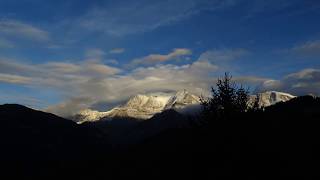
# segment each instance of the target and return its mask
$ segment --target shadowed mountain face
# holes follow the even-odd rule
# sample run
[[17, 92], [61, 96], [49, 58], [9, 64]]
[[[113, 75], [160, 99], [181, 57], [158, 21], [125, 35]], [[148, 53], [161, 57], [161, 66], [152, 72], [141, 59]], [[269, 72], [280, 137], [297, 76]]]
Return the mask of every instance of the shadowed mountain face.
[[[226, 121], [213, 121], [211, 127], [207, 127], [191, 129], [169, 129], [150, 138], [141, 145], [137, 147], [137, 151], [140, 157], [146, 157], [137, 162], [137, 166], [144, 164], [148, 164], [145, 170], [156, 172], [163, 175], [167, 173], [179, 174], [196, 179], [210, 179], [232, 177], [243, 177], [256, 179], [260, 179], [268, 176], [303, 177], [311, 178], [318, 175], [320, 156], [319, 154], [320, 144], [319, 140], [320, 136], [319, 130], [320, 124], [320, 99], [309, 96], [295, 98], [287, 102], [279, 103], [269, 107], [263, 112], [255, 112], [235, 115]], [[162, 154], [167, 158], [153, 156], [154, 153]], [[167, 167], [163, 168], [155, 162], [160, 162]]]
[[100, 112], [89, 109], [86, 109], [81, 111], [72, 117], [69, 118], [80, 124], [85, 122], [108, 121], [112, 121], [119, 118], [126, 119], [130, 118], [140, 120], [147, 120], [151, 118], [155, 115], [164, 111], [167, 110], [173, 109], [180, 112], [180, 113], [184, 113], [183, 109], [196, 105], [199, 106], [200, 104], [200, 97], [192, 94], [185, 90], [181, 90], [173, 94], [158, 93], [146, 95], [137, 95], [129, 99], [127, 103], [123, 105], [115, 107], [109, 111], [105, 112]]
[[[87, 155], [98, 152], [97, 144], [99, 140], [97, 137], [98, 132], [94, 130], [78, 126], [73, 122], [54, 115], [30, 109], [20, 105], [6, 104], [8, 105], [0, 105], [0, 138], [1, 146], [0, 150], [1, 166], [1, 175], [11, 174], [15, 176], [28, 177], [53, 177], [60, 174], [69, 174], [72, 170], [81, 169], [87, 167], [86, 163], [77, 164], [78, 161], [89, 162], [94, 159]], [[100, 142], [99, 145], [102, 150], [104, 148], [104, 144]]]
[[[281, 102], [266, 108], [262, 111], [236, 114], [224, 121], [212, 120], [211, 126], [195, 126], [184, 116], [173, 110], [164, 111], [147, 121], [138, 122], [131, 119], [124, 119], [112, 122], [108, 121], [78, 125], [71, 121], [50, 114], [37, 111], [18, 105], [0, 105], [0, 115], [1, 121], [0, 132], [1, 148], [0, 152], [2, 168], [1, 175], [12, 174], [19, 177], [64, 177], [113, 178], [127, 177], [134, 178], [145, 177], [152, 178], [161, 177], [165, 178], [169, 177], [195, 179], [211, 179], [234, 176], [239, 177], [254, 177], [258, 179], [267, 175], [276, 176], [298, 176], [309, 177], [316, 176], [318, 172], [320, 157], [319, 153], [320, 147], [319, 139], [320, 99], [309, 96], [294, 98], [286, 102]], [[115, 140], [135, 142], [128, 146], [115, 146], [107, 145]], [[121, 130], [118, 137], [109, 137], [111, 131]], [[133, 122], [128, 126], [128, 122]]]
[[[146, 120], [150, 119], [159, 113], [163, 112], [167, 110], [175, 110], [181, 114], [188, 115], [195, 115], [201, 113], [200, 97], [192, 94], [185, 90], [181, 90], [172, 95], [162, 93], [149, 95], [137, 95], [129, 99], [127, 103], [121, 106], [117, 106], [109, 111], [101, 112], [89, 109], [82, 110], [70, 118], [71, 119], [79, 124], [86, 122], [108, 121], [112, 121], [115, 119], [129, 119]], [[266, 107], [275, 104], [279, 102], [284, 102], [296, 97], [287, 93], [272, 91], [266, 91], [268, 92], [259, 93], [258, 96], [259, 96], [258, 103], [260, 107]], [[253, 104], [257, 96], [257, 95], [250, 96], [249, 104]]]

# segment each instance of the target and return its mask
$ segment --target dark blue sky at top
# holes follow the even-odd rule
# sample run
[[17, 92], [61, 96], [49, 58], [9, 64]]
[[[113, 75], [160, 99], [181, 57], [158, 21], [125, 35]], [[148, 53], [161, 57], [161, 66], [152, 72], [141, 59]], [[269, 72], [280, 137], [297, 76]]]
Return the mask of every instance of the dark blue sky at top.
[[[104, 52], [101, 62], [106, 64], [108, 60], [112, 59], [119, 62], [111, 66], [121, 69], [123, 75], [129, 74], [136, 68], [147, 66], [142, 64], [134, 68], [126, 68], [135, 59], [140, 58], [153, 54], [167, 55], [175, 48], [184, 48], [192, 51], [188, 59], [175, 60], [163, 62], [162, 64], [174, 64], [179, 66], [197, 61], [201, 54], [207, 51], [221, 51], [233, 49], [243, 49], [247, 51], [246, 55], [227, 62], [217, 62], [226, 66], [235, 76], [253, 76], [280, 79], [285, 75], [309, 68], [317, 69], [320, 65], [320, 53], [315, 52], [320, 38], [320, 0], [273, 0], [269, 1], [257, 0], [239, 0], [217, 1], [197, 0], [149, 1], [144, 0], [138, 1], [66, 0], [0, 0], [0, 22], [17, 22], [40, 29], [47, 33], [48, 39], [36, 41], [32, 38], [23, 38], [20, 32], [11, 34], [7, 32], [2, 33], [0, 24], [0, 58], [13, 59], [17, 62], [24, 64], [43, 64], [51, 62], [62, 62], [77, 63], [85, 60], [87, 51], [91, 49], [98, 49]], [[32, 87], [0, 81], [1, 92], [13, 90], [17, 93], [24, 91], [30, 96], [47, 101], [48, 105], [56, 103], [64, 99], [64, 96], [53, 90], [46, 90], [42, 87]], [[310, 51], [303, 49], [299, 51], [305, 45], [312, 42], [316, 44]], [[116, 48], [120, 48], [125, 51], [121, 53], [107, 53]], [[1, 41], [12, 44], [12, 47], [1, 47]], [[38, 95], [33, 91], [37, 88], [44, 91]], [[0, 99], [0, 103], [6, 101]]]

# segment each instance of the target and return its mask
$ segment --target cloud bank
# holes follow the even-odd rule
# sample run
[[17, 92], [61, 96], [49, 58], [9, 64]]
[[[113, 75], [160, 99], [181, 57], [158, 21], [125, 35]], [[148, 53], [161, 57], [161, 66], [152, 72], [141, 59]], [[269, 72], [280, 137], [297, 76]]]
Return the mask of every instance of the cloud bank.
[[[30, 64], [24, 63], [10, 59], [0, 58], [0, 82], [21, 85], [34, 88], [38, 90], [44, 90], [48, 89], [56, 91], [63, 97], [64, 101], [58, 104], [52, 105], [46, 108], [47, 111], [66, 117], [83, 109], [92, 107], [102, 102], [112, 104], [116, 104], [122, 102], [135, 95], [141, 93], [164, 92], [171, 92], [183, 89], [187, 89], [191, 92], [199, 95], [204, 94], [209, 94], [210, 87], [215, 84], [217, 78], [222, 76], [225, 69], [224, 64], [218, 62], [229, 62], [238, 58], [249, 51], [239, 49], [219, 50], [215, 49], [202, 53], [199, 58], [190, 63], [186, 63], [182, 65], [167, 64], [155, 64], [151, 66], [141, 67], [137, 67], [130, 70], [125, 70], [105, 64], [100, 60], [96, 60], [89, 59], [76, 62], [50, 62], [39, 64]], [[320, 90], [320, 69], [306, 69], [301, 71], [287, 75], [281, 79], [276, 80], [265, 77], [247, 76], [235, 76], [234, 79], [239, 83], [253, 87], [258, 87], [255, 91], [276, 90], [283, 91], [299, 95], [312, 93], [319, 94]], [[169, 61], [171, 58], [188, 54], [192, 51], [185, 49], [175, 49], [170, 54], [157, 56], [151, 55], [145, 56], [144, 60], [148, 60], [148, 57], [156, 57], [157, 60], [162, 60]], [[102, 54], [97, 51], [90, 51], [89, 55]]]

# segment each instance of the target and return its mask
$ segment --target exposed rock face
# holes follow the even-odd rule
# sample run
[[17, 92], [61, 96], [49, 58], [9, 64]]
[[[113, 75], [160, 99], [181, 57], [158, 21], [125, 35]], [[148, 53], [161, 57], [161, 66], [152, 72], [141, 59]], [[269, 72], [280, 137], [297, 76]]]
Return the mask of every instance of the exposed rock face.
[[196, 104], [200, 104], [200, 98], [197, 96], [189, 93], [185, 90], [181, 91], [178, 91], [175, 95], [170, 98], [165, 107], [165, 109], [178, 109], [185, 108], [187, 106]]
[[[185, 90], [176, 92], [174, 95], [163, 94], [143, 95], [137, 95], [129, 99], [127, 103], [123, 105], [114, 108], [109, 111], [103, 112], [96, 111], [89, 109], [84, 110], [75, 115], [71, 119], [78, 123], [89, 122], [93, 122], [101, 120], [111, 120], [114, 118], [132, 118], [136, 119], [145, 120], [152, 118], [156, 114], [163, 112], [164, 110], [168, 110], [172, 109], [180, 113], [185, 114], [195, 113], [201, 110], [200, 102], [200, 98], [197, 96], [192, 94]], [[275, 104], [279, 102], [284, 102], [296, 97], [287, 93], [272, 91], [266, 91], [268, 92], [259, 93], [259, 103], [258, 101], [260, 107], [266, 107]], [[257, 96], [257, 95], [250, 96], [249, 104], [253, 104]]]
[[[266, 91], [268, 92], [258, 93], [259, 99], [258, 103], [260, 107], [265, 107], [273, 105], [279, 102], [285, 102], [297, 97], [290, 94], [281, 92], [273, 91]], [[258, 95], [252, 95], [250, 98], [250, 103], [254, 104], [253, 103], [255, 100], [257, 96]]]
[[132, 118], [144, 120], [149, 119], [156, 114], [169, 109], [175, 109], [177, 110], [182, 109], [190, 105], [199, 104], [201, 99], [197, 96], [191, 94], [185, 90], [179, 91], [176, 94], [172, 95], [158, 94], [160, 95], [137, 95], [129, 99], [129, 101], [124, 105], [116, 107], [106, 112], [100, 112], [88, 109], [81, 111], [77, 114], [71, 118], [78, 123], [99, 121], [100, 120], [112, 120], [112, 118], [117, 117]]
[[107, 115], [107, 112], [103, 112], [95, 111], [90, 109], [86, 109], [84, 110], [83, 110], [79, 112], [71, 118], [73, 120], [77, 122], [77, 123], [90, 122], [98, 121], [99, 120]]

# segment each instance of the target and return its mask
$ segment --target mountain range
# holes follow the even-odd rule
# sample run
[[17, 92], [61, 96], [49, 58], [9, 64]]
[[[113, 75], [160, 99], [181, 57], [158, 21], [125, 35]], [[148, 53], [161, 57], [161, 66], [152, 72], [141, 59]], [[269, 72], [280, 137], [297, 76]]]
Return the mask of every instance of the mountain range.
[[222, 177], [226, 172], [250, 175], [254, 174], [258, 175], [272, 173], [272, 175], [294, 175], [299, 176], [307, 174], [318, 175], [320, 157], [318, 153], [320, 148], [319, 137], [320, 98], [309, 96], [295, 97], [285, 93], [272, 91], [258, 94], [259, 105], [267, 107], [263, 111], [246, 113], [235, 117], [227, 121], [213, 121], [213, 126], [188, 126], [189, 119], [180, 113], [171, 106], [147, 120], [137, 121], [130, 126], [122, 126], [121, 123], [125, 118], [109, 121], [100, 120], [93, 123], [77, 124], [69, 120], [47, 113], [35, 110], [19, 105], [0, 105], [0, 138], [2, 145], [0, 149], [0, 155], [2, 168], [1, 175], [28, 177], [76, 177], [100, 177], [104, 179], [112, 177], [140, 175], [148, 177], [157, 177], [161, 174], [166, 177], [174, 174], [178, 177], [184, 176], [213, 174]]
[[[201, 109], [200, 101], [200, 97], [196, 95], [190, 93], [186, 90], [182, 90], [172, 94], [158, 93], [149, 95], [145, 94], [139, 94], [131, 98], [123, 105], [118, 106], [106, 112], [102, 112], [90, 109], [86, 109], [82, 110], [69, 118], [71, 119], [79, 124], [86, 122], [109, 121], [114, 119], [125, 118], [132, 118], [138, 120], [147, 120], [153, 117], [157, 114], [171, 109], [185, 115], [193, 115], [198, 113]], [[268, 92], [259, 93], [256, 95], [251, 95], [248, 102], [252, 105], [258, 96], [258, 103], [260, 107], [267, 107], [275, 104], [279, 102], [284, 102], [296, 97], [290, 94], [282, 92], [272, 91], [266, 91]]]
[[86, 122], [93, 122], [101, 120], [106, 121], [111, 120], [115, 118], [133, 118], [139, 120], [146, 120], [152, 118], [155, 114], [160, 113], [166, 110], [173, 109], [181, 113], [185, 108], [190, 108], [193, 106], [200, 105], [200, 97], [192, 94], [185, 90], [176, 92], [175, 94], [169, 94], [159, 93], [148, 95], [143, 95], [139, 94], [131, 98], [123, 105], [118, 106], [110, 110], [105, 112], [101, 112], [90, 109], [86, 109], [81, 111], [70, 118], [79, 124]]

